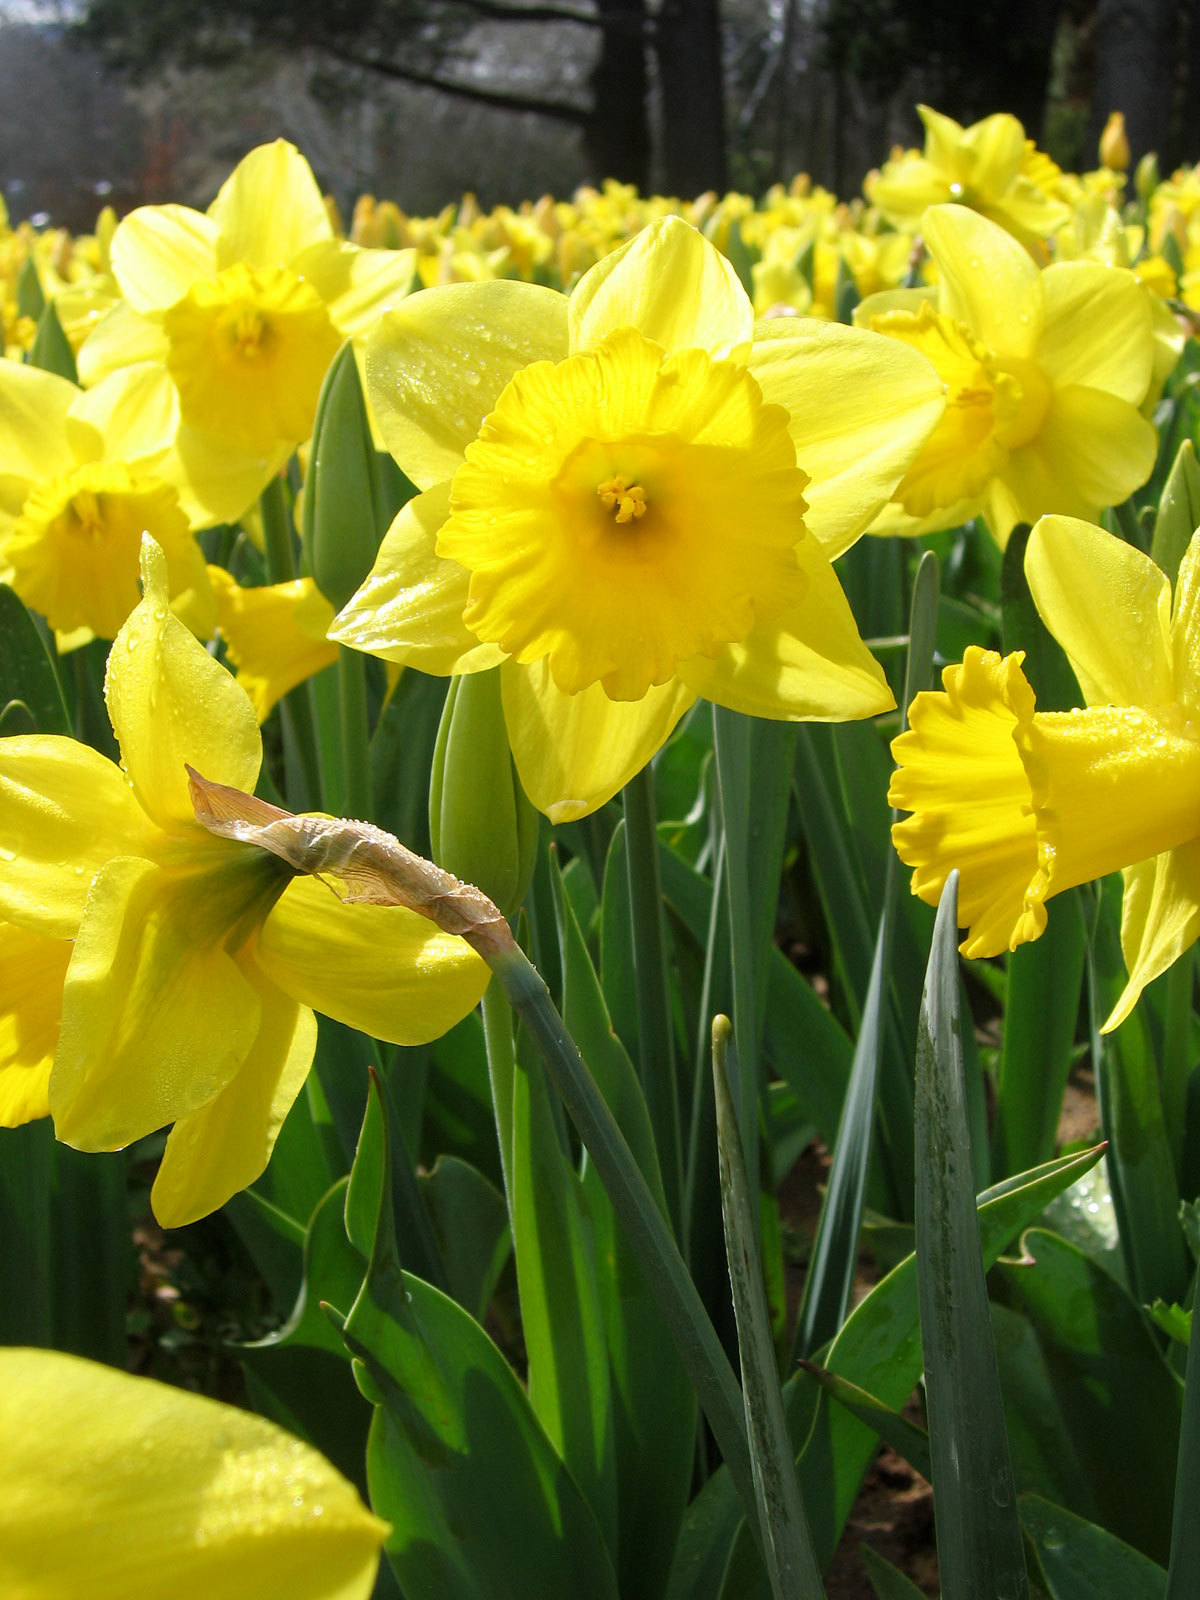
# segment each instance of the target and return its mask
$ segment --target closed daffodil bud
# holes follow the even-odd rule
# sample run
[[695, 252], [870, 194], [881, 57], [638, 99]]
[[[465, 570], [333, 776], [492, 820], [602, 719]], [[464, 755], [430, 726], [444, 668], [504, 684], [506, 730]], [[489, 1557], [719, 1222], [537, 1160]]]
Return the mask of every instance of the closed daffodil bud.
[[1099, 158], [1102, 165], [1114, 171], [1124, 172], [1128, 169], [1131, 159], [1130, 148], [1125, 128], [1125, 121], [1123, 113], [1119, 111], [1112, 111], [1099, 140]]
[[454, 677], [447, 695], [435, 749], [430, 791], [430, 836], [435, 861], [465, 882], [479, 886], [507, 916], [513, 914], [523, 899], [535, 866], [539, 819], [521, 785], [512, 760], [502, 704], [499, 673], [494, 669]]
[[1157, 153], [1153, 151], [1146, 153], [1140, 160], [1135, 171], [1134, 183], [1137, 194], [1142, 201], [1147, 204], [1159, 185], [1159, 171]]

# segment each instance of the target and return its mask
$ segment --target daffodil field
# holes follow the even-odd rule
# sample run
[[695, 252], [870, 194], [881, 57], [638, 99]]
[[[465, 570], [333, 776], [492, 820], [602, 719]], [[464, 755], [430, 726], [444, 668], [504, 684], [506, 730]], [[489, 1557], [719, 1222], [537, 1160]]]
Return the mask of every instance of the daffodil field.
[[[1004, 114], [967, 128], [924, 106], [925, 151], [897, 149], [849, 202], [799, 179], [763, 197], [644, 198], [619, 184], [485, 213], [471, 196], [428, 219], [364, 196], [346, 228], [298, 150], [281, 140], [246, 155], [207, 210], [145, 205], [81, 238], [0, 223], [0, 1594], [6, 1600], [817, 1600], [880, 1445], [931, 1485], [944, 1600], [1196, 1600], [1200, 1586], [1200, 1359], [1188, 1350], [1200, 1250], [1200, 1039], [1194, 948], [1200, 928], [1200, 170], [1136, 169], [1115, 116], [1093, 172], [1064, 173]], [[859, 1568], [880, 1600], [926, 1592], [875, 1548]], [[797, 1171], [815, 1172], [815, 1232], [794, 1222]]]

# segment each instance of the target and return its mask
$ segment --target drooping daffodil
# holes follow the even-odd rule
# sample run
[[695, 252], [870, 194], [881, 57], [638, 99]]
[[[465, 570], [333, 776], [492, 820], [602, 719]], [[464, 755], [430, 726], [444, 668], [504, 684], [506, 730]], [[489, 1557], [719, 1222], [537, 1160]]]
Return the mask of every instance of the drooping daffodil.
[[940, 273], [936, 289], [890, 290], [861, 302], [854, 321], [924, 352], [948, 388], [945, 415], [871, 531], [913, 535], [953, 527], [981, 514], [1002, 546], [1015, 525], [1053, 513], [1094, 521], [1102, 508], [1121, 503], [1151, 475], [1158, 434], [1139, 411], [1154, 374], [1156, 345], [1148, 299], [1132, 272], [1087, 261], [1058, 262], [1041, 271], [1006, 231], [960, 205], [932, 207], [923, 218], [924, 239]]
[[943, 672], [943, 690], [919, 694], [910, 710], [910, 729], [892, 743], [897, 764], [889, 795], [891, 804], [913, 814], [893, 827], [895, 849], [913, 870], [912, 891], [935, 905], [950, 870], [959, 869], [959, 919], [970, 930], [962, 948], [966, 956], [992, 956], [1036, 937], [1045, 929], [1047, 898], [1120, 868], [1125, 878], [1121, 940], [1130, 977], [1104, 1029], [1114, 1028], [1130, 1013], [1142, 989], [1200, 937], [1200, 535], [1194, 537], [1181, 566], [1172, 608], [1171, 584], [1149, 557], [1097, 527], [1066, 517], [1048, 516], [1033, 529], [1024, 564], [1038, 612], [1071, 661], [1088, 709], [1039, 713], [1018, 652], [1005, 657], [976, 648]]
[[162, 1600], [257, 1600], [286, 1595], [289, 1600], [368, 1600], [389, 1526], [371, 1514], [354, 1488], [322, 1455], [264, 1418], [184, 1390], [55, 1351], [7, 1348], [0, 1352], [0, 1588], [7, 1600]]
[[148, 359], [163, 361], [178, 389], [183, 417], [199, 430], [236, 448], [273, 456], [274, 467], [310, 435], [321, 383], [332, 358], [346, 337], [361, 339], [386, 307], [404, 298], [414, 278], [415, 251], [367, 250], [335, 238], [329, 216], [309, 165], [291, 144], [280, 139], [251, 151], [236, 167], [205, 214], [177, 205], [138, 207], [120, 222], [110, 245], [111, 270], [125, 300], [88, 337], [79, 354], [80, 376], [89, 385], [115, 366]]
[[175, 390], [162, 367], [149, 363], [126, 367], [86, 392], [64, 378], [28, 365], [0, 362], [0, 577], [60, 635], [59, 648], [97, 636], [112, 639], [138, 601], [138, 565], [141, 534], [148, 531], [165, 552], [171, 603], [207, 637], [215, 617], [208, 576], [194, 530], [235, 518], [262, 488], [262, 460], [231, 450], [215, 450], [181, 422]]
[[865, 186], [868, 197], [895, 225], [924, 229], [923, 217], [930, 206], [954, 202], [974, 209], [1026, 244], [1034, 247], [1069, 220], [1069, 208], [1051, 192], [1045, 179], [1057, 176], [1057, 168], [1028, 141], [1019, 119], [1007, 113], [996, 113], [966, 128], [950, 117], [924, 104], [916, 107], [926, 132], [924, 153], [910, 151], [888, 162]]
[[[0, 938], [0, 955], [26, 964], [23, 982], [6, 981], [2, 1000], [11, 1052], [0, 1073], [23, 1071], [22, 1088], [10, 1100], [35, 1115], [39, 1073], [60, 1140], [84, 1150], [111, 1150], [173, 1122], [151, 1200], [160, 1222], [174, 1227], [210, 1212], [259, 1175], [314, 1056], [317, 1010], [381, 1039], [413, 1044], [437, 1037], [474, 1007], [487, 983], [487, 968], [468, 946], [406, 910], [341, 904], [320, 882], [299, 879], [260, 851], [211, 835], [194, 820], [186, 766], [251, 792], [258, 780], [262, 745], [253, 707], [236, 682], [169, 611], [167, 561], [149, 538], [142, 546], [143, 597], [118, 634], [109, 657], [104, 692], [121, 755], [120, 767], [74, 739], [34, 735], [0, 739], [0, 919], [48, 946]], [[51, 1066], [32, 1041], [46, 1034], [47, 965], [62, 958], [55, 942], [73, 940], [61, 995], [61, 1030]]]
[[421, 492], [392, 523], [371, 573], [329, 631], [340, 643], [441, 675], [500, 668], [506, 726], [521, 780], [532, 802], [557, 822], [583, 816], [604, 803], [650, 759], [697, 696], [760, 717], [833, 720], [871, 716], [893, 703], [881, 670], [862, 642], [830, 562], [864, 531], [940, 418], [943, 387], [922, 354], [858, 330], [790, 319], [759, 322], [729, 262], [686, 222], [667, 216], [591, 267], [569, 296], [513, 281], [452, 285], [417, 293], [384, 318], [366, 347], [367, 390], [386, 445]]

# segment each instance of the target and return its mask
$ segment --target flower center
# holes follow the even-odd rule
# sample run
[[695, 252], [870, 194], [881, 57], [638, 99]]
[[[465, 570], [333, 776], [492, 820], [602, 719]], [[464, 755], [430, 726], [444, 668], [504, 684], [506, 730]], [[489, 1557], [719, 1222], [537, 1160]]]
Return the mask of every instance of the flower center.
[[937, 312], [928, 300], [913, 311], [901, 308], [871, 317], [871, 329], [918, 348], [935, 367], [946, 388], [946, 407], [941, 420], [894, 494], [911, 516], [922, 517], [980, 496], [990, 479], [1004, 468], [1010, 443], [1007, 431], [1018, 417], [1023, 391], [1018, 380], [960, 322]]
[[1008, 376], [1014, 386], [1015, 406], [1007, 418], [997, 418], [996, 440], [1007, 450], [1017, 449], [1032, 440], [1040, 430], [1050, 403], [1051, 389], [1038, 364], [1030, 359], [1009, 358], [997, 360], [995, 364], [999, 372]]
[[614, 512], [614, 520], [619, 524], [643, 517], [648, 509], [644, 490], [640, 485], [632, 484], [623, 476], [617, 475], [606, 480], [597, 486], [597, 492], [603, 505]]
[[523, 368], [503, 391], [452, 482], [450, 516], [438, 535], [437, 552], [469, 568], [471, 579], [464, 621], [476, 634], [526, 664], [545, 659], [559, 691], [572, 694], [598, 682], [613, 700], [636, 700], [674, 676], [678, 663], [703, 655], [715, 658], [727, 644], [744, 639], [759, 618], [777, 615], [803, 597], [804, 583], [793, 549], [804, 532], [804, 485], [783, 408], [765, 404], [757, 384], [742, 365], [692, 348], [671, 355], [633, 328], [613, 332], [590, 352]]
[[147, 532], [163, 547], [172, 570], [172, 594], [189, 585], [195, 568], [188, 556], [199, 558], [175, 489], [153, 477], [135, 475], [121, 462], [86, 464], [36, 487], [29, 494], [2, 551], [13, 570], [13, 586], [25, 603], [43, 614], [52, 628], [63, 634], [85, 627], [101, 637], [113, 638], [139, 599], [138, 558], [142, 533]]
[[166, 313], [163, 324], [169, 347], [166, 364], [177, 386], [184, 420], [230, 445], [256, 453], [268, 453], [281, 445], [302, 442], [311, 432], [321, 382], [341, 340], [314, 285], [285, 268], [258, 269], [238, 262], [211, 279], [194, 282], [187, 294]]

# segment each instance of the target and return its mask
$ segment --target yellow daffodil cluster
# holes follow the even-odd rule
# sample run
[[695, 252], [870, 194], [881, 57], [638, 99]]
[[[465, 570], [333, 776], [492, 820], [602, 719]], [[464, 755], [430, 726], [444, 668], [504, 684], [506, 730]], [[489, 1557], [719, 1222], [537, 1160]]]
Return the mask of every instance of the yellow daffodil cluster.
[[[922, 534], [979, 520], [1002, 545], [1017, 523], [1041, 521], [1029, 557], [1035, 598], [1079, 669], [1091, 709], [1063, 723], [1036, 711], [1018, 660], [975, 652], [915, 707], [892, 800], [914, 814], [896, 836], [925, 896], [959, 866], [971, 951], [989, 953], [1036, 934], [1055, 890], [1116, 867], [1127, 868], [1129, 998], [1195, 936], [1200, 914], [1185, 871], [1195, 836], [1194, 560], [1185, 566], [1170, 632], [1164, 583], [1135, 551], [1088, 526], [1147, 482], [1156, 458], [1153, 410], [1188, 335], [1170, 300], [1200, 280], [1200, 181], [1185, 171], [1125, 207], [1117, 133], [1098, 173], [1065, 175], [1005, 115], [965, 128], [924, 107], [925, 152], [896, 152], [849, 205], [801, 178], [763, 197], [644, 198], [620, 184], [485, 213], [471, 197], [430, 219], [364, 197], [344, 239], [304, 158], [282, 140], [249, 153], [204, 213], [174, 204], [102, 219], [91, 241], [0, 224], [0, 573], [67, 651], [95, 637], [113, 641], [104, 690], [121, 764], [67, 738], [30, 734], [0, 740], [0, 1123], [53, 1113], [59, 1136], [84, 1149], [111, 1149], [173, 1122], [153, 1203], [174, 1224], [206, 1213], [258, 1174], [314, 1056], [315, 1009], [394, 1042], [432, 1038], [475, 1005], [487, 974], [469, 949], [394, 908], [352, 906], [194, 822], [186, 769], [249, 792], [260, 774], [260, 724], [283, 694], [349, 649], [444, 677], [496, 671], [506, 733], [524, 792], [554, 822], [588, 816], [641, 770], [696, 700], [780, 721], [864, 719], [893, 707], [892, 691], [860, 633], [833, 563], [863, 534]], [[327, 598], [310, 574], [249, 588], [206, 559], [238, 523], [260, 544], [251, 508], [288, 465], [297, 491], [326, 375], [344, 345], [361, 375], [371, 440], [415, 485], [354, 592]], [[74, 373], [34, 364], [34, 289], [59, 322]], [[1104, 656], [1130, 637], [1129, 595], [1138, 598], [1135, 671]], [[1104, 836], [1070, 831], [1104, 805], [1112, 794]]]

